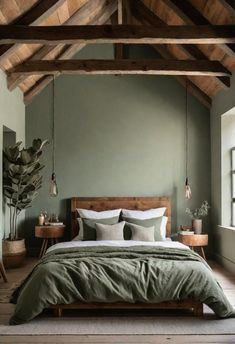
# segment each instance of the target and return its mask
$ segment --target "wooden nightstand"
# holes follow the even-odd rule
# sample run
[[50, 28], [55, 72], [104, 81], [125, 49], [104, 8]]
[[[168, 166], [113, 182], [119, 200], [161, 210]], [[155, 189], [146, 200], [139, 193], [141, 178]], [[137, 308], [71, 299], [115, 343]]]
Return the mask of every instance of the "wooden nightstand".
[[201, 251], [203, 257], [206, 261], [206, 258], [205, 253], [203, 247], [208, 245], [208, 234], [198, 234], [186, 235], [178, 234], [178, 241], [188, 246], [193, 250], [194, 250], [194, 247], [199, 247]]
[[63, 237], [65, 229], [65, 227], [64, 225], [60, 226], [56, 226], [52, 225], [54, 226], [35, 226], [35, 236], [39, 238], [43, 238], [43, 241], [39, 257], [41, 258], [45, 253], [49, 245], [53, 245], [57, 243], [59, 238]]

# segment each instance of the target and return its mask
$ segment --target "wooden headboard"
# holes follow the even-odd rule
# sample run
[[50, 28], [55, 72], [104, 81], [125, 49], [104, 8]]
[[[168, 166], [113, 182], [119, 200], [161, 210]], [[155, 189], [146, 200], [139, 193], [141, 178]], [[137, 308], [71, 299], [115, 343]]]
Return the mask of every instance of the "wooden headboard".
[[92, 210], [96, 211], [100, 211], [116, 209], [123, 208], [123, 209], [140, 210], [144, 210], [161, 207], [166, 207], [166, 212], [165, 214], [168, 218], [166, 236], [170, 238], [171, 232], [171, 201], [170, 197], [75, 197], [71, 199], [71, 237], [74, 238], [78, 233], [78, 224], [77, 219], [78, 215], [76, 209], [79, 208]]

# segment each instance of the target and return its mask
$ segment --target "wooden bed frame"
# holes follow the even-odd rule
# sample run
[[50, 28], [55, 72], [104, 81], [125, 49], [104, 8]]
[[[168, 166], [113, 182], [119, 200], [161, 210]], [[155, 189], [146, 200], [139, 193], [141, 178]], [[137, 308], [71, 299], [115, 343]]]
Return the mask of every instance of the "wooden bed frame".
[[[161, 207], [166, 207], [166, 215], [168, 219], [166, 234], [169, 238], [171, 234], [171, 201], [170, 197], [75, 197], [71, 199], [71, 239], [77, 235], [79, 230], [77, 218], [78, 214], [76, 210], [78, 208], [100, 211], [122, 208], [136, 210], [144, 210]], [[176, 301], [169, 301], [158, 303], [140, 303], [142, 302], [134, 303], [121, 302], [113, 303], [102, 303], [96, 302], [92, 303], [78, 302], [71, 304], [52, 305], [51, 307], [54, 311], [55, 316], [62, 317], [62, 309], [78, 309], [82, 310], [87, 309], [157, 309], [177, 309], [192, 310], [195, 316], [203, 316], [203, 304], [194, 300], [186, 299], [188, 300]]]

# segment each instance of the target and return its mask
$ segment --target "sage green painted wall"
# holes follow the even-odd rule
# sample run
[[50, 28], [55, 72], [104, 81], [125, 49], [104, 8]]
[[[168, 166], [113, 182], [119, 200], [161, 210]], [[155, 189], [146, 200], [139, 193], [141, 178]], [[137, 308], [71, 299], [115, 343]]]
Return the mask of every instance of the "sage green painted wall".
[[[4, 73], [0, 71], [0, 166], [2, 166], [2, 159], [3, 137], [3, 126], [5, 126], [16, 132], [16, 140], [24, 143], [25, 137], [25, 108], [22, 97], [22, 92], [18, 89], [10, 93], [7, 88], [6, 77]], [[1, 225], [0, 234], [0, 240], [3, 236], [4, 230], [7, 234], [9, 231], [9, 220], [7, 216], [5, 217], [3, 212], [4, 206], [3, 208], [2, 185], [2, 167], [0, 170], [0, 221]], [[23, 213], [19, 222], [22, 222], [24, 219], [24, 215]], [[2, 254], [2, 245], [0, 245], [0, 259]]]
[[[197, 206], [205, 199], [210, 200], [210, 122], [209, 111], [193, 97], [189, 95], [189, 148], [190, 152], [189, 173], [194, 198], [188, 202], [184, 199], [185, 161], [185, 90], [174, 78], [150, 76], [62, 76], [56, 80], [56, 168], [59, 191], [59, 198], [51, 199], [48, 195], [51, 170], [51, 147], [47, 148], [44, 160], [46, 165], [43, 188], [32, 209], [27, 211], [27, 219], [32, 245], [36, 245], [32, 238], [36, 219], [41, 209], [59, 213], [61, 219], [66, 220], [67, 200], [74, 196], [141, 196], [168, 195], [172, 197], [173, 209], [173, 232], [180, 224], [190, 222], [185, 215], [185, 206]], [[50, 138], [51, 133], [52, 103], [52, 86], [50, 85], [26, 108], [26, 134], [28, 145], [34, 137]], [[112, 47], [89, 46], [80, 53], [80, 57], [105, 58], [112, 58]], [[130, 52], [132, 56], [154, 56], [152, 52], [141, 47], [133, 47]]]
[[229, 228], [225, 228], [225, 225], [221, 222], [222, 216], [222, 199], [221, 190], [222, 186], [221, 175], [222, 168], [221, 163], [221, 116], [235, 107], [235, 75], [234, 72], [231, 81], [231, 86], [227, 91], [222, 91], [213, 99], [211, 113], [211, 152], [212, 163], [211, 167], [212, 173], [212, 215], [213, 235], [211, 239], [213, 241], [214, 247], [213, 251], [217, 259], [227, 268], [235, 274], [235, 252], [234, 248], [235, 238], [235, 229]]

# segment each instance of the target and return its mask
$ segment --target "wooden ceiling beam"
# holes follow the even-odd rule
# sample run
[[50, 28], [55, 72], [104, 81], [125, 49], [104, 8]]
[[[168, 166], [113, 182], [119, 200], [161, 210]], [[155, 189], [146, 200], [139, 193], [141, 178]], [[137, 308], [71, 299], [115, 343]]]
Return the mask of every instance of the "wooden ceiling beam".
[[233, 0], [219, 0], [220, 2], [229, 13], [231, 15], [234, 17], [235, 15], [235, 1]]
[[[206, 25], [211, 25], [210, 21], [201, 14], [189, 1], [175, 0], [164, 0], [164, 1], [168, 7], [172, 10], [188, 25], [203, 25], [208, 26]], [[214, 44], [220, 44], [220, 48], [227, 54], [233, 57], [235, 57], [235, 46], [234, 42], [227, 42], [223, 41], [225, 42], [219, 42]]]
[[[131, 4], [131, 0], [116, 0], [118, 4], [118, 10], [111, 18], [111, 24], [114, 25], [132, 24]], [[115, 44], [114, 45], [114, 55], [115, 59], [122, 59], [126, 58], [125, 49], [124, 45], [121, 43], [117, 43]]]
[[[124, 5], [123, 0], [117, 0], [118, 2], [118, 7], [117, 16], [116, 20], [118, 25], [122, 25], [124, 20]], [[124, 48], [123, 44], [119, 43], [115, 44], [114, 45], [114, 55], [115, 59], [123, 59], [124, 57]], [[116, 24], [115, 21], [115, 17], [114, 20], [114, 24]], [[111, 19], [113, 22], [113, 17]]]
[[[187, 86], [189, 92], [208, 108], [210, 108], [212, 102], [210, 97], [205, 93], [188, 78], [189, 77], [183, 76], [174, 76], [174, 77], [181, 85], [185, 87]], [[172, 53], [169, 52], [165, 46], [161, 45], [152, 45], [153, 49], [161, 56], [165, 59], [172, 59], [173, 57]]]
[[[75, 25], [81, 23], [88, 20], [90, 15], [97, 7], [97, 6], [101, 6], [101, 11], [103, 11], [112, 13], [117, 7], [116, 0], [110, 0], [107, 4], [107, 0], [93, 0], [86, 3], [73, 14], [63, 25]], [[52, 54], [56, 54], [57, 51], [61, 45], [56, 46], [54, 45], [44, 46], [34, 53], [34, 55], [30, 57], [27, 61], [41, 60], [46, 59]], [[8, 88], [11, 92], [13, 90], [29, 76], [25, 75], [13, 75], [7, 77], [7, 82]], [[86, 23], [90, 25], [97, 24], [97, 17], [92, 21]], [[79, 51], [77, 46], [75, 45], [74, 51]], [[71, 47], [68, 50], [68, 56], [70, 53]], [[65, 58], [64, 52], [62, 52], [63, 58]], [[60, 58], [61, 54], [56, 57]], [[81, 45], [82, 47], [85, 45]]]
[[[167, 24], [159, 17], [153, 12], [140, 0], [135, 0], [135, 6], [133, 6], [132, 10], [133, 14], [137, 20], [143, 24], [147, 25], [158, 26], [167, 26]], [[189, 59], [192, 59], [209, 60], [207, 56], [196, 46], [194, 45], [189, 44], [185, 45], [178, 45], [181, 51], [185, 52]], [[222, 88], [226, 89], [226, 88], [230, 87], [230, 78], [228, 77], [215, 77], [215, 82], [219, 84]]]
[[[65, 1], [66, 0], [43, 0], [39, 1], [31, 8], [25, 13], [12, 22], [11, 25], [26, 25], [24, 26], [33, 25], [37, 25], [47, 18], [62, 5]], [[0, 47], [0, 61], [10, 56], [19, 46], [18, 45], [9, 43], [11, 44], [5, 44], [1, 46]]]
[[87, 25], [75, 26], [28, 26], [0, 25], [0, 44], [13, 43], [17, 43], [32, 44], [36, 43], [43, 44], [60, 44], [91, 43], [95, 44], [102, 43], [146, 44], [212, 44], [235, 43], [235, 25], [205, 26], [174, 26], [158, 27], [133, 25], [99, 25], [91, 26]]
[[[41, 78], [29, 89], [24, 93], [24, 103], [27, 105], [32, 102], [33, 98], [42, 92], [45, 87], [50, 84], [53, 79], [53, 76], [49, 75], [46, 75]], [[102, 25], [106, 23], [117, 9], [117, 4], [116, 0], [112, 0], [107, 3], [107, 0], [106, 1], [106, 6], [102, 8], [95, 18], [94, 19], [90, 24], [93, 25]], [[82, 49], [85, 45], [86, 44], [72, 44], [74, 45], [70, 45], [66, 46], [66, 49], [57, 55], [56, 59], [69, 59], [71, 58]], [[58, 77], [61, 74], [57, 73], [59, 74], [54, 75], [54, 77]]]
[[103, 74], [101, 75], [110, 74], [136, 74], [159, 75], [183, 75], [206, 76], [230, 76], [231, 74], [226, 68], [221, 66], [217, 61], [201, 61], [197, 60], [193, 61], [189, 60], [164, 60], [160, 59], [150, 60], [151, 59], [143, 60], [124, 60], [49, 60], [29, 61], [14, 67], [8, 73], [21, 75], [24, 74], [28, 75], [32, 74], [36, 75], [55, 74], [59, 73], [64, 74]]

